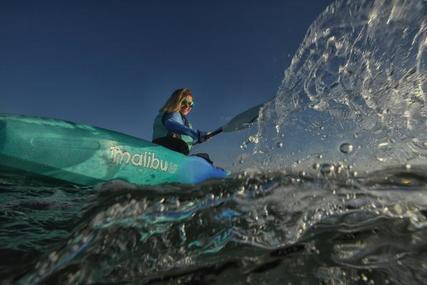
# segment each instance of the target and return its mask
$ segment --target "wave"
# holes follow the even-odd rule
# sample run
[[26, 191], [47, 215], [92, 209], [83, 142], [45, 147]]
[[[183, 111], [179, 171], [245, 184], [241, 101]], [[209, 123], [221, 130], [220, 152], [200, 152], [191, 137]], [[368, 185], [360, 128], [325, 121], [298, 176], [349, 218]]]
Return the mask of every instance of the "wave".
[[[83, 207], [74, 209], [74, 217], [67, 228], [67, 237], [40, 250], [33, 260], [8, 269], [8, 277], [20, 284], [39, 284], [60, 282], [64, 284], [103, 283], [175, 284], [179, 282], [224, 282], [228, 284], [239, 282], [253, 283], [283, 281], [294, 282], [303, 276], [303, 281], [320, 282], [370, 280], [410, 283], [415, 283], [424, 272], [421, 265], [426, 259], [424, 250], [427, 219], [427, 202], [425, 195], [427, 180], [425, 168], [404, 169], [391, 168], [365, 176], [354, 178], [311, 176], [302, 173], [264, 172], [247, 172], [219, 181], [213, 181], [196, 186], [168, 185], [152, 187], [141, 187], [117, 181], [99, 185], [85, 195], [82, 188], [79, 194], [87, 200]], [[46, 242], [50, 235], [64, 230], [62, 220], [53, 225], [41, 227], [34, 222], [28, 230], [38, 229], [46, 234], [38, 243]], [[32, 208], [32, 212], [56, 214], [43, 208]], [[27, 255], [31, 253], [22, 245], [15, 250], [24, 251]], [[33, 215], [35, 221], [41, 222], [43, 215]], [[402, 271], [410, 269], [413, 274], [402, 275]], [[76, 197], [70, 192], [69, 203]]]

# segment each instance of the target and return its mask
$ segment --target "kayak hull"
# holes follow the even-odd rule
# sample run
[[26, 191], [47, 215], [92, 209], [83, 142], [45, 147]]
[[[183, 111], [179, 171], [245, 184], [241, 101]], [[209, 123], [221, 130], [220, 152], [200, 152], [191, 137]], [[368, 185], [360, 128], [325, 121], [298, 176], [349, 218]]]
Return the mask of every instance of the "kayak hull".
[[140, 185], [155, 185], [165, 183], [197, 184], [210, 179], [227, 177], [227, 171], [212, 165], [202, 158], [194, 156], [186, 156], [139, 138], [108, 130], [91, 126], [53, 119], [14, 115], [0, 115], [0, 166], [17, 169], [82, 185], [91, 185], [117, 179]]

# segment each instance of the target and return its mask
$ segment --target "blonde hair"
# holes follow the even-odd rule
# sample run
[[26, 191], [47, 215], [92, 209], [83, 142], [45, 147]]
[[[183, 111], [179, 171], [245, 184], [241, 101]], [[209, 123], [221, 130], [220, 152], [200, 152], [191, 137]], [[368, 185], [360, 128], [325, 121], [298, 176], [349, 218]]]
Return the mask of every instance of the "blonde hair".
[[165, 104], [160, 110], [162, 112], [179, 112], [181, 108], [181, 104], [184, 98], [188, 97], [186, 96], [191, 96], [192, 98], [192, 93], [190, 89], [186, 88], [182, 88], [174, 91]]

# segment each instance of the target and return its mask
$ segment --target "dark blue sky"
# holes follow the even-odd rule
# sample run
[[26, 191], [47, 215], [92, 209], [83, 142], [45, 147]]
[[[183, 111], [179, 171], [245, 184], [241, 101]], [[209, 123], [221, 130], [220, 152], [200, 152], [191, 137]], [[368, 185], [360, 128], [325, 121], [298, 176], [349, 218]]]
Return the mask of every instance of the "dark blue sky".
[[59, 118], [103, 127], [150, 139], [152, 122], [158, 110], [175, 88], [185, 87], [192, 88], [196, 105], [190, 117], [194, 127], [207, 131], [217, 128], [235, 115], [274, 96], [293, 55], [300, 44], [309, 26], [332, 0], [303, 1], [297, 0], [284, 1], [218, 0], [214, 1], [192, 0], [178, 1], [174, 0], [116, 1], [105, 0], [65, 1], [14, 1], [0, 1], [0, 112]]

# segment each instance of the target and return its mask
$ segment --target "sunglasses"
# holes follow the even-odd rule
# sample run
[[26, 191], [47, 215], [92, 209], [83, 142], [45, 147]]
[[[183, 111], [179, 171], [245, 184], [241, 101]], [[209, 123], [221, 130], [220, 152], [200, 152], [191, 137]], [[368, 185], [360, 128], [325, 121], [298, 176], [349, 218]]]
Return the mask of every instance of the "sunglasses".
[[181, 102], [181, 106], [186, 106], [192, 108], [194, 104], [194, 101], [190, 101], [184, 100]]

